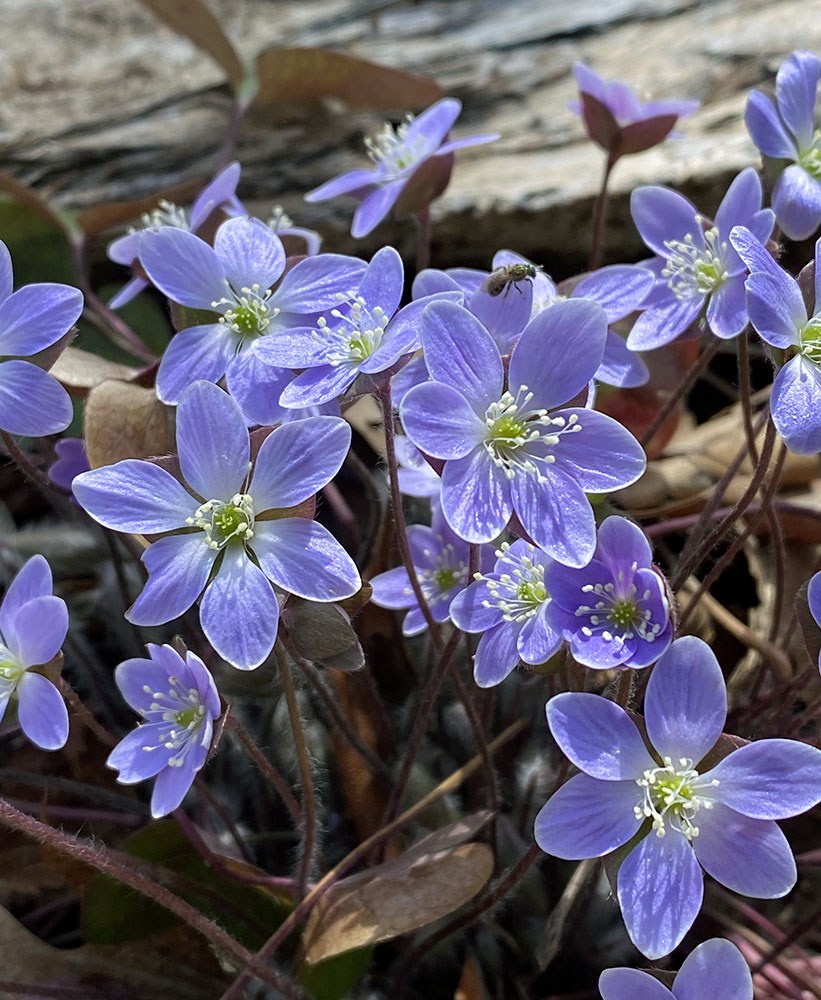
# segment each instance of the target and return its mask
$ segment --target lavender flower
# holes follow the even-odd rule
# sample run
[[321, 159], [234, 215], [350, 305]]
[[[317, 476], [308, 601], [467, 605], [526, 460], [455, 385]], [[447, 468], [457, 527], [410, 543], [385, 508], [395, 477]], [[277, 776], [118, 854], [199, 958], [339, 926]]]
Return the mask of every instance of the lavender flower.
[[814, 454], [821, 451], [821, 240], [815, 246], [815, 313], [809, 317], [798, 282], [777, 264], [760, 241], [747, 229], [737, 226], [730, 235], [733, 245], [751, 272], [746, 282], [748, 308], [752, 324], [766, 343], [783, 350], [794, 349], [794, 355], [778, 372], [773, 383], [770, 404], [773, 422], [789, 450], [798, 454]]
[[562, 644], [562, 635], [550, 625], [548, 614], [551, 597], [545, 585], [545, 573], [553, 561], [534, 545], [519, 538], [511, 545], [504, 542], [496, 553], [497, 559], [492, 572], [477, 575], [476, 580], [452, 601], [450, 612], [452, 620], [463, 632], [482, 633], [474, 659], [474, 676], [477, 684], [485, 689], [503, 681], [521, 661], [533, 665], [545, 663]]
[[50, 481], [72, 495], [72, 484], [75, 477], [81, 473], [88, 471], [90, 467], [83, 438], [63, 438], [56, 442], [55, 447], [57, 458], [48, 469], [48, 474]]
[[[810, 579], [808, 587], [808, 601], [810, 611], [817, 625], [821, 628], [821, 572], [818, 572]], [[819, 654], [819, 668], [821, 671], [821, 651]]]
[[157, 394], [165, 403], [176, 404], [187, 387], [198, 379], [215, 383], [224, 376], [229, 390], [250, 423], [271, 424], [280, 419], [279, 395], [294, 375], [265, 364], [256, 353], [260, 344], [281, 331], [313, 322], [318, 314], [337, 305], [337, 295], [357, 284], [366, 265], [355, 258], [326, 254], [304, 259], [285, 274], [285, 252], [279, 239], [260, 219], [238, 218], [225, 221], [217, 231], [213, 249], [191, 233], [170, 227], [145, 234], [141, 248], [141, 262], [154, 285], [171, 300], [187, 307], [220, 313], [217, 321], [187, 328], [174, 335], [161, 361], [157, 375]]
[[441, 479], [417, 448], [403, 435], [398, 435], [395, 439], [395, 447], [398, 467], [398, 478], [400, 490], [404, 495], [422, 498], [427, 498], [437, 502], [441, 491]]
[[[108, 258], [127, 267], [136, 267], [140, 265], [141, 250], [146, 232], [168, 227], [195, 233], [218, 208], [229, 216], [244, 215], [245, 211], [235, 194], [240, 175], [240, 165], [235, 161], [222, 170], [200, 193], [192, 204], [190, 213], [165, 199], [160, 200], [157, 208], [143, 214], [141, 218], [142, 229], [131, 227], [125, 235], [114, 240], [107, 249]], [[125, 305], [139, 294], [149, 283], [140, 273], [136, 273], [111, 300], [109, 305], [115, 309]]]
[[773, 190], [772, 203], [778, 224], [791, 240], [804, 239], [813, 234], [821, 223], [821, 141], [814, 125], [814, 114], [821, 61], [811, 52], [795, 51], [783, 62], [776, 76], [776, 101], [755, 89], [749, 95], [744, 120], [753, 141], [764, 156], [790, 163], [781, 172]]
[[347, 453], [352, 432], [340, 417], [316, 417], [280, 425], [265, 438], [254, 461], [250, 461], [249, 432], [235, 400], [211, 383], [197, 382], [186, 391], [177, 410], [177, 446], [184, 485], [164, 469], [148, 461], [127, 460], [82, 474], [74, 480], [74, 492], [82, 507], [105, 527], [120, 531], [161, 536], [142, 555], [150, 578], [125, 617], [137, 625], [158, 625], [182, 615], [201, 595], [200, 620], [207, 639], [222, 657], [240, 669], [255, 669], [273, 649], [278, 627], [279, 605], [273, 586], [310, 600], [329, 602], [350, 596], [361, 587], [355, 564], [325, 527], [307, 518], [283, 515], [279, 512], [307, 501], [336, 475]]
[[576, 61], [573, 67], [573, 73], [580, 92], [581, 100], [568, 102], [569, 109], [582, 117], [588, 136], [610, 155], [613, 161], [622, 155], [640, 152], [659, 144], [669, 135], [679, 119], [690, 115], [698, 109], [700, 102], [689, 100], [666, 100], [643, 103], [628, 84], [617, 80], [607, 81], [582, 62]]
[[[441, 623], [449, 620], [450, 601], [468, 585], [469, 546], [450, 529], [439, 511], [435, 509], [431, 526], [411, 525], [408, 529], [408, 539], [416, 575], [434, 620]], [[427, 625], [410, 584], [407, 569], [398, 567], [377, 575], [370, 581], [373, 591], [371, 599], [376, 606], [398, 610], [408, 610], [403, 621], [402, 631], [405, 636], [417, 635], [426, 629]]]
[[599, 978], [599, 990], [603, 1000], [705, 1000], [709, 997], [719, 997], [723, 1000], [753, 1000], [753, 983], [750, 971], [739, 949], [726, 939], [712, 938], [698, 945], [684, 961], [671, 989], [667, 989], [659, 980], [645, 972], [628, 968], [606, 969]]
[[384, 219], [403, 193], [411, 189], [415, 177], [424, 165], [435, 160], [444, 166], [444, 177], [437, 185], [434, 197], [442, 193], [450, 172], [449, 163], [444, 159], [458, 149], [492, 141], [499, 136], [495, 134], [478, 135], [457, 140], [444, 141], [461, 110], [461, 102], [452, 98], [444, 98], [415, 118], [409, 114], [405, 122], [395, 129], [387, 122], [374, 139], [368, 139], [365, 144], [374, 167], [370, 169], [357, 169], [338, 176], [305, 195], [306, 202], [323, 201], [341, 195], [350, 195], [361, 202], [354, 215], [351, 232], [357, 239], [368, 234]]
[[152, 817], [158, 818], [168, 814], [179, 806], [205, 762], [213, 738], [213, 723], [221, 714], [220, 700], [214, 680], [203, 661], [193, 653], [187, 652], [184, 660], [172, 646], [148, 644], [149, 658], [133, 658], [118, 664], [115, 673], [115, 681], [124, 699], [145, 720], [115, 747], [107, 759], [107, 766], [119, 771], [117, 782], [127, 785], [156, 778], [151, 803]]
[[4, 242], [0, 241], [0, 428], [15, 435], [42, 436], [65, 430], [74, 415], [71, 400], [63, 387], [35, 361], [22, 360], [36, 355], [53, 345], [69, 332], [83, 312], [83, 295], [78, 289], [58, 283], [33, 283], [13, 291], [13, 272], [11, 256]]
[[11, 582], [0, 605], [0, 719], [2, 719], [12, 697], [16, 695], [18, 720], [23, 732], [35, 745], [47, 750], [58, 750], [67, 742], [69, 728], [68, 714], [61, 695], [52, 682], [34, 668], [46, 665], [58, 655], [68, 629], [68, 613], [64, 600], [52, 595], [52, 575], [47, 561], [41, 555], [34, 555], [26, 562]]
[[519, 339], [510, 357], [507, 385], [501, 355], [487, 330], [467, 309], [448, 301], [433, 302], [423, 311], [421, 333], [428, 370], [434, 381], [415, 386], [406, 394], [399, 409], [408, 438], [426, 455], [445, 460], [442, 475], [442, 508], [447, 521], [460, 537], [472, 542], [489, 542], [498, 536], [515, 513], [531, 540], [556, 560], [581, 567], [591, 559], [595, 546], [595, 522], [586, 491], [605, 492], [629, 485], [643, 473], [646, 463], [644, 453], [631, 434], [613, 419], [592, 410], [576, 408], [553, 409], [583, 391], [602, 361], [607, 330], [606, 314], [596, 303], [577, 300], [560, 303], [531, 321]]
[[305, 255], [314, 256], [319, 253], [322, 241], [320, 234], [314, 230], [294, 225], [293, 221], [280, 205], [274, 205], [266, 224], [278, 237], [291, 237], [301, 240], [305, 246]]
[[665, 652], [672, 641], [673, 629], [670, 608], [662, 578], [653, 568], [651, 548], [642, 530], [623, 517], [611, 516], [604, 520], [599, 529], [595, 555], [588, 565], [580, 569], [554, 564], [546, 572], [545, 583], [552, 596], [549, 617], [551, 624], [569, 642], [572, 655], [580, 664], [598, 669], [609, 669], [619, 666], [637, 668], [649, 666]]
[[767, 240], [773, 228], [774, 216], [770, 209], [761, 209], [762, 195], [761, 183], [755, 169], [747, 168], [734, 179], [719, 207], [713, 224], [709, 223], [686, 198], [669, 188], [657, 186], [638, 187], [631, 196], [631, 209], [634, 221], [646, 245], [658, 255], [647, 264], [656, 275], [656, 285], [645, 303], [645, 310], [635, 323], [626, 341], [630, 350], [646, 350], [659, 347], [672, 341], [698, 319], [720, 338], [729, 339], [738, 335], [748, 322], [744, 290], [745, 265], [729, 242], [730, 230], [737, 225], [747, 226], [761, 240]]
[[778, 898], [790, 891], [797, 878], [790, 846], [775, 821], [800, 814], [821, 801], [821, 751], [797, 741], [772, 738], [740, 747], [709, 770], [700, 764], [721, 735], [727, 712], [726, 690], [718, 662], [707, 644], [694, 636], [677, 639], [652, 670], [645, 697], [646, 745], [633, 721], [620, 706], [597, 695], [571, 692], [558, 695], [547, 704], [548, 725], [560, 748], [580, 770], [552, 796], [536, 817], [535, 837], [543, 851], [566, 860], [605, 856], [641, 834], [620, 865], [617, 883], [619, 903], [629, 935], [639, 950], [652, 960], [669, 953], [679, 944], [700, 910], [703, 894], [702, 868], [730, 890], [758, 898]]

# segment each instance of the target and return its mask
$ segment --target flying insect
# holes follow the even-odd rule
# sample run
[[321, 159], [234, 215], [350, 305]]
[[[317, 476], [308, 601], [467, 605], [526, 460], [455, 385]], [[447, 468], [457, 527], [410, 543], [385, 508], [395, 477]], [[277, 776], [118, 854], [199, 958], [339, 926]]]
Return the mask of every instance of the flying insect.
[[485, 279], [480, 290], [485, 292], [492, 297], [502, 294], [506, 297], [511, 287], [515, 287], [519, 294], [523, 294], [519, 284], [526, 280], [532, 280], [541, 269], [535, 264], [521, 262], [498, 267]]

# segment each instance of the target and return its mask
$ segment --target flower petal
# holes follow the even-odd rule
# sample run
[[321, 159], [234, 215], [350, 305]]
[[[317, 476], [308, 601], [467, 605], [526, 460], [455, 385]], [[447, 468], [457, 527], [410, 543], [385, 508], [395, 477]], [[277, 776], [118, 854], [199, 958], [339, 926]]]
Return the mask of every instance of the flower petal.
[[509, 389], [514, 395], [519, 386], [526, 386], [533, 394], [530, 406], [549, 410], [566, 402], [580, 393], [592, 378], [602, 361], [607, 337], [607, 320], [604, 310], [594, 302], [579, 298], [559, 302], [535, 316], [527, 326], [512, 351], [509, 367]]
[[685, 757], [697, 764], [714, 745], [721, 733], [726, 720], [727, 706], [726, 690], [722, 673], [714, 653], [704, 641], [694, 636], [685, 636], [675, 641], [657, 663], [650, 677], [645, 696], [645, 718], [649, 740], [662, 757], [669, 757], [675, 760]]
[[541, 849], [550, 855], [567, 860], [577, 860], [604, 856], [625, 843], [639, 830], [642, 820], [633, 813], [638, 800], [636, 781], [603, 781], [578, 773], [554, 793], [537, 815], [535, 822], [535, 839]]
[[285, 267], [285, 252], [279, 237], [259, 219], [246, 217], [230, 219], [222, 223], [217, 230], [214, 242], [214, 250], [230, 283], [237, 294], [258, 284], [262, 296], [277, 281]]
[[304, 195], [304, 200], [310, 203], [326, 200], [342, 195], [360, 191], [376, 182], [379, 176], [376, 170], [371, 169], [359, 169], [347, 172], [328, 181]]
[[790, 164], [779, 177], [772, 195], [772, 205], [775, 212], [777, 221], [786, 236], [793, 240], [805, 239], [815, 233], [821, 223], [821, 184], [798, 165]]
[[65, 602], [56, 596], [48, 595], [34, 598], [22, 605], [14, 615], [4, 636], [9, 647], [17, 659], [27, 667], [48, 663], [58, 653], [67, 633], [69, 621], [67, 608]]
[[689, 234], [698, 250], [705, 246], [702, 228], [696, 219], [697, 211], [694, 205], [681, 194], [666, 187], [652, 185], [637, 187], [632, 193], [630, 203], [632, 217], [644, 243], [655, 253], [666, 260], [669, 255], [668, 241], [683, 241]]
[[434, 301], [422, 312], [421, 337], [426, 364], [431, 378], [462, 392], [478, 415], [483, 416], [491, 402], [497, 401], [502, 393], [504, 371], [499, 350], [487, 330], [468, 310], [454, 302]]
[[447, 461], [443, 469], [441, 498], [442, 510], [449, 524], [459, 537], [474, 543], [490, 542], [497, 537], [509, 521], [513, 508], [509, 482], [501, 469], [492, 462], [484, 448], [480, 446], [462, 458]]
[[126, 613], [125, 617], [135, 625], [157, 625], [173, 620], [189, 609], [203, 591], [218, 553], [206, 545], [202, 531], [190, 534], [176, 535], [158, 539], [143, 553], [142, 560], [149, 572], [149, 577], [136, 601]]
[[623, 338], [612, 330], [608, 330], [603, 360], [594, 377], [597, 381], [620, 388], [631, 388], [643, 385], [649, 380], [649, 370], [647, 366], [638, 354], [628, 348]]
[[0, 607], [0, 633], [7, 635], [14, 616], [22, 605], [35, 598], [52, 594], [53, 585], [51, 571], [48, 563], [42, 555], [37, 554], [28, 559], [14, 577], [8, 587]]
[[680, 300], [674, 297], [662, 304], [649, 307], [638, 317], [629, 334], [626, 342], [629, 349], [635, 351], [651, 350], [665, 345], [673, 341], [694, 322], [702, 310], [705, 298], [699, 294], [691, 298]]
[[229, 393], [236, 401], [246, 421], [251, 425], [272, 426], [287, 418], [288, 411], [280, 405], [279, 400], [282, 392], [293, 379], [293, 373], [287, 369], [278, 368], [263, 362], [258, 356], [255, 350], [244, 350], [233, 358], [228, 365], [225, 376], [226, 383]]
[[629, 936], [638, 949], [648, 958], [656, 959], [668, 954], [676, 948], [694, 921], [701, 907], [703, 896], [703, 876], [691, 846], [684, 836], [671, 830], [664, 838], [650, 832], [624, 859], [618, 873], [618, 900]]
[[193, 514], [199, 504], [169, 472], [147, 461], [134, 459], [128, 459], [81, 474], [74, 479], [72, 487], [75, 496], [80, 504], [93, 518], [106, 527], [121, 531], [145, 534], [155, 534], [187, 527], [186, 519]]
[[181, 766], [169, 766], [160, 771], [156, 779], [151, 801], [151, 809], [152, 817], [156, 819], [167, 815], [180, 806], [185, 796], [193, 783], [197, 770], [191, 752], [183, 755]]
[[10, 253], [5, 243], [0, 239], [0, 304], [11, 295], [13, 288], [13, 266]]
[[247, 670], [254, 669], [262, 664], [273, 648], [278, 630], [279, 608], [276, 596], [264, 572], [251, 561], [242, 544], [227, 545], [217, 573], [206, 589], [200, 604], [200, 621], [205, 635], [218, 654], [238, 669]]
[[250, 490], [257, 514], [270, 509], [295, 506], [312, 496], [331, 481], [338, 472], [347, 456], [351, 440], [351, 428], [342, 418], [327, 416], [316, 416], [283, 424], [268, 435], [258, 450]]
[[773, 383], [771, 395], [771, 410], [775, 427], [792, 453], [811, 455], [821, 451], [821, 367], [799, 355], [792, 358], [780, 369]]
[[[748, 225], [750, 220], [761, 210], [763, 191], [759, 175], [755, 168], [749, 167], [743, 170], [733, 179], [724, 196], [716, 213], [714, 221], [722, 240], [726, 240], [734, 225]], [[727, 248], [728, 254], [724, 262], [729, 265], [732, 274], [734, 270], [733, 264], [738, 262], [732, 249]]]
[[398, 567], [379, 574], [369, 581], [372, 588], [371, 602], [378, 606], [394, 610], [403, 610], [417, 605], [417, 600], [411, 588], [407, 571], [404, 567]]
[[[580, 692], [565, 692], [550, 699], [546, 706], [547, 721], [551, 732], [563, 753], [582, 771], [592, 777], [606, 781], [620, 781], [640, 778], [645, 770], [656, 767], [634, 722], [619, 705], [598, 695]], [[636, 801], [639, 797], [637, 788]]]
[[797, 876], [794, 858], [785, 836], [774, 821], [755, 819], [744, 816], [717, 800], [710, 810], [700, 810], [697, 819], [700, 834], [692, 840], [696, 856], [705, 870], [724, 886], [742, 894], [756, 898], [778, 898], [787, 894], [795, 884]]
[[366, 195], [354, 214], [351, 230], [351, 235], [357, 239], [362, 238], [373, 230], [388, 214], [402, 192], [407, 182], [407, 178], [403, 177], [396, 180], [381, 184]]
[[604, 971], [600, 976], [598, 986], [603, 1000], [671, 1000], [673, 995], [659, 980], [648, 974], [639, 970], [627, 968], [612, 968]]
[[167, 766], [168, 757], [174, 752], [166, 749], [160, 740], [160, 736], [167, 731], [167, 723], [153, 723], [145, 725], [141, 725], [124, 737], [111, 752], [106, 762], [106, 766], [119, 771], [117, 781], [121, 784], [134, 784], [153, 777], [163, 768]]
[[328, 602], [350, 597], [360, 589], [361, 581], [355, 563], [328, 530], [318, 523], [304, 518], [284, 518], [280, 520], [257, 522], [251, 546], [266, 576], [284, 590], [309, 600]]
[[186, 390], [181, 399], [177, 411], [176, 439], [181, 472], [189, 486], [204, 499], [228, 500], [241, 489], [248, 473], [250, 453], [249, 434], [238, 404], [228, 394], [210, 382], [197, 381]]
[[69, 717], [63, 698], [55, 686], [43, 676], [35, 673], [26, 672], [21, 678], [17, 688], [18, 699], [18, 720], [23, 731], [33, 743], [45, 750], [58, 750], [65, 745], [69, 732]]
[[29, 356], [53, 344], [73, 327], [83, 311], [83, 296], [79, 289], [56, 283], [38, 283], [24, 286], [0, 302], [0, 356]]
[[591, 409], [562, 409], [551, 414], [555, 418], [563, 418], [577, 429], [561, 437], [560, 442], [553, 450], [556, 460], [553, 468], [560, 469], [574, 480], [584, 491], [607, 492], [622, 488], [635, 482], [645, 472], [647, 461], [643, 448], [631, 433], [615, 419]]
[[416, 144], [427, 155], [439, 147], [461, 112], [461, 102], [454, 98], [443, 98], [436, 102], [423, 112], [410, 123], [406, 135], [406, 142], [410, 148], [416, 148]]
[[510, 490], [513, 500], [513, 506], [527, 534], [556, 561], [565, 565], [579, 567], [586, 565], [593, 556], [596, 542], [595, 520], [589, 500], [581, 486], [557, 464], [547, 467], [544, 481], [539, 483], [534, 475], [520, 474], [510, 481]]
[[299, 409], [331, 401], [344, 394], [354, 382], [358, 373], [358, 367], [355, 363], [334, 365], [325, 364], [305, 370], [284, 389], [280, 397], [280, 404], [285, 407]]
[[55, 378], [34, 364], [21, 360], [10, 360], [0, 363], [0, 428], [14, 434], [36, 437], [57, 433], [67, 428], [73, 417], [73, 410], [71, 401], [66, 391]]
[[172, 301], [191, 308], [211, 310], [214, 302], [223, 298], [227, 290], [226, 275], [220, 259], [212, 248], [195, 234], [176, 228], [164, 227], [157, 231], [146, 231], [140, 246], [140, 261], [152, 283]]
[[357, 287], [366, 269], [366, 263], [358, 258], [345, 255], [324, 253], [314, 257], [308, 257], [298, 263], [286, 273], [272, 297], [271, 302], [284, 313], [307, 316], [338, 306], [337, 295], [344, 294]]
[[510, 353], [511, 347], [526, 326], [530, 319], [533, 305], [533, 283], [530, 278], [513, 284], [508, 284], [500, 294], [491, 295], [481, 287], [472, 295], [468, 307], [471, 313], [476, 316], [491, 335], [499, 348], [505, 354]]
[[462, 392], [442, 382], [427, 382], [413, 388], [405, 394], [400, 407], [402, 424], [408, 437], [422, 452], [439, 459], [461, 459], [470, 453], [480, 442], [484, 436], [486, 427]]
[[356, 294], [364, 298], [371, 313], [378, 305], [389, 318], [396, 311], [402, 296], [404, 281], [404, 270], [401, 257], [393, 247], [384, 246], [374, 255], [363, 276]]
[[573, 298], [585, 298], [593, 300], [604, 309], [609, 323], [614, 323], [638, 309], [654, 284], [653, 275], [645, 268], [634, 265], [613, 265], [601, 268], [583, 278], [574, 288], [572, 294]]
[[517, 645], [521, 659], [529, 665], [538, 665], [546, 662], [561, 646], [563, 639], [559, 631], [553, 628], [548, 615], [549, 602], [544, 602], [535, 614], [526, 620], [520, 631]]
[[730, 754], [709, 772], [710, 777], [719, 781], [718, 795], [723, 803], [746, 816], [759, 819], [777, 820], [795, 816], [812, 808], [821, 801], [821, 750], [799, 741], [786, 739], [765, 739], [739, 748]]
[[237, 336], [226, 324], [213, 323], [188, 328], [177, 333], [170, 341], [162, 357], [157, 374], [157, 393], [160, 400], [171, 405], [176, 405], [184, 392], [194, 381], [203, 380], [215, 383], [221, 379], [237, 349]]
[[779, 112], [786, 126], [796, 138], [798, 149], [805, 150], [811, 145], [813, 137], [816, 94], [821, 63], [814, 53], [807, 51], [795, 51], [788, 56], [781, 65], [776, 76], [776, 93]]
[[474, 678], [477, 686], [484, 689], [492, 687], [502, 682], [516, 667], [520, 661], [517, 648], [518, 628], [512, 623], [504, 622], [485, 632], [478, 643], [474, 659]]
[[727, 279], [709, 298], [706, 316], [708, 325], [714, 334], [723, 339], [731, 339], [738, 335], [748, 323], [748, 315], [745, 292], [744, 277], [741, 273]]
[[672, 989], [675, 1000], [703, 1000], [713, 992], [717, 983], [721, 984], [721, 1000], [753, 1000], [753, 982], [750, 970], [739, 949], [727, 939], [714, 938], [699, 944], [682, 963]]
[[[169, 679], [171, 675], [164, 665], [153, 658], [137, 657], [125, 660], [118, 664], [114, 673], [114, 679], [117, 687], [127, 704], [136, 712], [141, 714], [148, 709], [155, 700], [155, 693], [167, 691], [170, 686]], [[170, 648], [176, 659], [174, 663], [174, 673], [178, 673], [184, 662], [171, 647], [161, 647], [153, 646], [154, 650], [159, 649], [165, 653]]]
[[746, 280], [747, 305], [751, 322], [759, 334], [767, 343], [782, 349], [799, 343], [800, 333], [807, 321], [806, 309], [797, 282], [779, 268], [783, 276], [783, 280], [767, 272], [752, 273]]
[[748, 97], [745, 113], [745, 124], [755, 145], [764, 155], [780, 159], [797, 160], [798, 151], [794, 140], [787, 130], [772, 100], [761, 91], [753, 90]]

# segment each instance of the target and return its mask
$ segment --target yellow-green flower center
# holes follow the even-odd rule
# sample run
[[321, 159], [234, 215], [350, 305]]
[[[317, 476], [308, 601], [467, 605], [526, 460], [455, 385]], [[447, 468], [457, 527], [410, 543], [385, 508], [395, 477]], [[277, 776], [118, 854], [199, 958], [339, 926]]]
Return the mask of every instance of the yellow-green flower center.
[[197, 527], [205, 532], [207, 545], [213, 549], [221, 549], [234, 538], [244, 542], [253, 537], [254, 509], [252, 497], [248, 494], [235, 494], [229, 502], [212, 499], [201, 505], [187, 521], [189, 525]]
[[821, 366], [821, 316], [813, 316], [800, 333], [800, 353], [810, 361]]
[[657, 837], [664, 837], [669, 827], [683, 834], [690, 841], [699, 835], [699, 829], [694, 821], [699, 809], [711, 809], [713, 805], [708, 789], [718, 785], [718, 780], [702, 778], [693, 766], [693, 762], [687, 758], [681, 758], [674, 763], [670, 757], [664, 757], [664, 766], [646, 770], [636, 782], [643, 791], [641, 803], [633, 808], [637, 819], [650, 818]]
[[443, 567], [434, 572], [434, 580], [439, 589], [444, 592], [448, 591], [455, 586], [457, 579], [454, 569]]
[[[683, 240], [671, 240], [664, 243], [669, 255], [661, 273], [678, 299], [684, 300], [712, 293], [726, 281], [729, 275], [724, 262], [724, 255], [728, 245], [721, 241], [718, 229], [714, 226], [704, 232], [704, 247], [697, 246], [693, 234], [689, 232]], [[695, 223], [700, 224], [701, 218], [696, 215]]]
[[802, 152], [798, 160], [798, 164], [812, 177], [817, 181], [821, 181], [821, 134], [816, 130], [811, 144], [806, 150]]

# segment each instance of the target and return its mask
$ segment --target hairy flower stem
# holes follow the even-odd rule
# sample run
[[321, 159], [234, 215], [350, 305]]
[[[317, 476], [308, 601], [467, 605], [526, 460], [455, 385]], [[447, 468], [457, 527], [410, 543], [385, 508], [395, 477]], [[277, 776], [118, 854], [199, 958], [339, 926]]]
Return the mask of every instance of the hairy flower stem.
[[265, 963], [260, 957], [249, 951], [217, 924], [163, 886], [144, 876], [137, 868], [142, 862], [117, 855], [109, 849], [85, 839], [57, 830], [16, 809], [4, 800], [0, 798], [0, 824], [17, 831], [47, 846], [54, 851], [78, 861], [111, 878], [128, 886], [161, 906], [203, 936], [220, 952], [224, 953], [233, 963], [269, 984], [291, 1000], [307, 1000], [304, 991]]
[[628, 708], [633, 691], [634, 683], [634, 675], [633, 671], [628, 669], [623, 671], [619, 679], [618, 687], [616, 697], [616, 703], [623, 708]]
[[595, 271], [599, 265], [608, 197], [608, 184], [612, 170], [619, 158], [611, 152], [607, 156], [600, 189], [595, 205], [592, 229], [592, 235], [589, 271]]
[[401, 995], [403, 986], [409, 984], [413, 972], [424, 958], [449, 936], [472, 925], [479, 917], [493, 908], [511, 892], [516, 888], [532, 866], [544, 854], [534, 842], [516, 864], [509, 869], [500, 880], [466, 911], [450, 921], [433, 934], [426, 938], [396, 963], [395, 971], [389, 974], [398, 992], [397, 997]]
[[295, 797], [288, 784], [279, 772], [267, 758], [248, 732], [237, 719], [234, 715], [229, 713], [225, 728], [234, 733], [245, 750], [279, 795], [291, 816], [297, 826], [301, 826], [303, 821], [302, 811]]
[[398, 467], [395, 448], [395, 433], [390, 380], [387, 380], [379, 392], [379, 397], [382, 407], [386, 448], [386, 458], [389, 472], [391, 503], [396, 531], [397, 540], [403, 564], [408, 574], [410, 585], [437, 649], [442, 649], [443, 642], [439, 625], [434, 620], [414, 567], [408, 540], [407, 527], [398, 477]]
[[277, 642], [275, 651], [280, 678], [287, 705], [297, 758], [302, 794], [302, 808], [304, 819], [304, 827], [301, 862], [298, 877], [298, 882], [300, 898], [304, 898], [308, 890], [308, 881], [313, 864], [316, 845], [316, 805], [309, 753], [292, 678], [283, 645]]
[[646, 448], [682, 399], [687, 395], [702, 373], [708, 366], [723, 345], [723, 341], [714, 337], [711, 342], [701, 353], [694, 364], [685, 372], [683, 377], [675, 387], [664, 405], [640, 439], [642, 446]]
[[417, 273], [423, 270], [429, 266], [430, 259], [431, 239], [431, 227], [430, 204], [428, 204], [416, 214], [418, 226], [418, 238], [416, 264], [416, 269]]
[[[327, 873], [319, 881], [296, 907], [257, 954], [258, 958], [269, 959], [276, 950], [307, 917], [312, 909], [334, 884], [375, 847], [383, 842], [395, 832], [424, 812], [446, 795], [454, 791], [482, 766], [481, 758], [477, 756], [448, 777], [434, 789], [392, 821], [373, 834], [360, 844]], [[527, 724], [523, 719], [519, 719], [489, 744], [489, 752], [494, 753], [526, 728]], [[218, 1000], [239, 1000], [250, 977], [243, 972]]]
[[49, 503], [55, 504], [55, 494], [58, 494], [61, 500], [66, 500], [64, 494], [56, 489], [49, 479], [46, 473], [32, 462], [31, 458], [22, 450], [13, 436], [4, 430], [0, 430], [0, 437], [9, 455], [27, 479], [31, 481], [45, 496]]
[[60, 677], [60, 690], [69, 706], [82, 723], [86, 726], [103, 745], [110, 747], [117, 745], [118, 741], [104, 726], [100, 724], [86, 705], [65, 678]]

